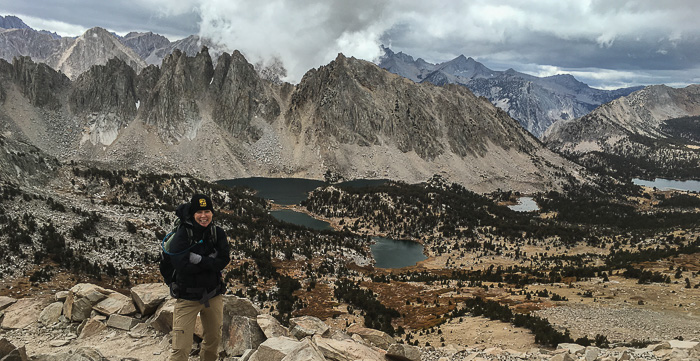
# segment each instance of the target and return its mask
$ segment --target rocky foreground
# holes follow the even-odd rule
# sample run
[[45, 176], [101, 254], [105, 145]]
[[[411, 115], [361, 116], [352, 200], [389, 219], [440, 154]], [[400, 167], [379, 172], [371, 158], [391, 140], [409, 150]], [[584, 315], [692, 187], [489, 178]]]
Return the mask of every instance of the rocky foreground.
[[[140, 284], [132, 288], [129, 296], [91, 284], [77, 284], [68, 291], [57, 292], [54, 296], [17, 299], [0, 296], [0, 361], [16, 361], [39, 360], [43, 361], [154, 360], [166, 360], [169, 354], [174, 303], [165, 284]], [[260, 309], [247, 299], [225, 295], [223, 341], [220, 347], [220, 359], [243, 361], [311, 361], [395, 360], [406, 361], [509, 360], [551, 360], [556, 361], [579, 360], [591, 361], [658, 360], [700, 360], [700, 342], [674, 340], [638, 349], [623, 347], [603, 349], [572, 344], [560, 344], [556, 350], [535, 349], [525, 352], [505, 349], [451, 345], [439, 348], [429, 347], [421, 348], [397, 342], [385, 333], [353, 324], [344, 331], [332, 328], [318, 318], [307, 316], [292, 318], [289, 327], [285, 327], [270, 315], [261, 313]], [[199, 347], [197, 335], [193, 348], [196, 355]]]

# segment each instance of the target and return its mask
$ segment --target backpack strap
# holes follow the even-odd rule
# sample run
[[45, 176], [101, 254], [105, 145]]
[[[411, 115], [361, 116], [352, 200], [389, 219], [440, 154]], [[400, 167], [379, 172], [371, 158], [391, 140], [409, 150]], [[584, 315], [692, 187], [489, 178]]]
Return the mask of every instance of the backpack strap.
[[217, 232], [216, 228], [217, 228], [213, 223], [210, 227], [210, 241], [215, 247], [217, 243]]
[[166, 250], [165, 245], [166, 241], [172, 236], [173, 238], [176, 231], [174, 231], [166, 235], [161, 243], [161, 247], [163, 252], [168, 255], [172, 256], [176, 255], [180, 255], [190, 251], [194, 246], [203, 242], [203, 240], [197, 241], [193, 241], [193, 236], [192, 229], [188, 228], [189, 227], [184, 227], [187, 234], [188, 239], [190, 246], [184, 250], [179, 252], [170, 252]]

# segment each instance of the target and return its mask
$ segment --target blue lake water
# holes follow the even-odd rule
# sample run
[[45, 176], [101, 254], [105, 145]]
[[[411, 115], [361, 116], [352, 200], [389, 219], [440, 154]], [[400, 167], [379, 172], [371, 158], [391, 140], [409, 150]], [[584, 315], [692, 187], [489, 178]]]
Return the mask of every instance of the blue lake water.
[[538, 211], [540, 208], [532, 197], [522, 197], [518, 199], [519, 204], [507, 206], [512, 210], [520, 212]]
[[700, 192], [700, 181], [696, 180], [680, 181], [657, 178], [656, 180], [650, 181], [638, 179], [633, 179], [633, 183], [636, 185], [650, 187], [655, 187], [661, 190], [676, 190], [696, 192]]
[[309, 192], [325, 184], [323, 181], [297, 178], [272, 178], [255, 177], [251, 178], [242, 178], [218, 181], [221, 184], [227, 186], [246, 186], [257, 191], [259, 197], [274, 201], [275, 203], [283, 205], [291, 205], [298, 204], [307, 198]]
[[[308, 193], [317, 188], [326, 185], [324, 181], [298, 178], [275, 178], [253, 177], [251, 178], [242, 178], [218, 181], [218, 183], [229, 187], [236, 186], [246, 186], [257, 191], [259, 197], [271, 200], [280, 205], [291, 205], [298, 204], [308, 197]], [[381, 179], [360, 179], [338, 183], [339, 186], [362, 187], [377, 186], [387, 182], [387, 180]]]
[[[307, 198], [309, 192], [326, 184], [322, 181], [296, 178], [272, 178], [254, 177], [218, 181], [218, 183], [227, 186], [246, 186], [257, 191], [257, 195], [281, 205], [291, 205], [298, 204]], [[375, 237], [375, 244], [371, 245], [371, 252], [376, 262], [375, 266], [381, 268], [400, 268], [414, 265], [427, 258], [423, 254], [423, 245], [414, 242]], [[287, 209], [271, 211], [272, 216], [279, 220], [318, 230], [327, 230], [332, 228], [328, 222], [316, 219], [303, 213]], [[339, 183], [338, 186], [361, 187], [369, 187], [382, 185], [388, 181], [383, 179], [373, 180], [362, 179]]]
[[427, 259], [423, 252], [423, 245], [415, 242], [402, 240], [397, 240], [380, 237], [374, 237], [373, 240], [377, 243], [371, 244], [371, 251], [375, 260], [375, 267], [382, 268], [400, 268], [414, 265], [418, 262]]
[[283, 209], [270, 212], [272, 216], [279, 220], [294, 224], [305, 226], [312, 229], [321, 230], [327, 230], [332, 229], [329, 223], [321, 220], [316, 219], [304, 213], [303, 213], [288, 209]]

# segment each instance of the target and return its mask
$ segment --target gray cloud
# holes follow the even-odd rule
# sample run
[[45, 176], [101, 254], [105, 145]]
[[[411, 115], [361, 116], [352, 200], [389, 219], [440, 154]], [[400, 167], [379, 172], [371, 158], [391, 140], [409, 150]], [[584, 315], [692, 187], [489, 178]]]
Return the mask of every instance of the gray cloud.
[[0, 10], [7, 14], [14, 13], [54, 20], [85, 27], [99, 26], [122, 32], [138, 30], [182, 37], [195, 33], [209, 37], [231, 49], [241, 50], [251, 62], [278, 57], [289, 70], [289, 81], [298, 81], [307, 70], [328, 63], [338, 52], [372, 61], [379, 53], [379, 44], [387, 44], [393, 49], [434, 62], [447, 61], [461, 54], [473, 57], [496, 70], [514, 69], [538, 75], [550, 75], [567, 72], [594, 86], [602, 87], [662, 83], [681, 85], [698, 81], [700, 65], [700, 29], [695, 18], [700, 11], [700, 2], [693, 0], [639, 1], [607, 0], [567, 1], [471, 0], [440, 2], [412, 0], [389, 0], [385, 1], [301, 0], [248, 1], [238, 0], [123, 0], [107, 2], [89, 2], [85, 0], [25, 1], [0, 0]]

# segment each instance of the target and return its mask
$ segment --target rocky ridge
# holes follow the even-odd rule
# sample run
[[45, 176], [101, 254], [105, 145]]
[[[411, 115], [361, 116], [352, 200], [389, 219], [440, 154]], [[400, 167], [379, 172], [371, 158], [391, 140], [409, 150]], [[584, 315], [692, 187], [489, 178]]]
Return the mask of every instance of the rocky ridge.
[[54, 69], [60, 71], [74, 81], [80, 75], [96, 64], [103, 65], [111, 58], [119, 58], [133, 68], [137, 72], [146, 67], [146, 63], [135, 51], [123, 44], [111, 33], [102, 28], [96, 27], [88, 30], [80, 36], [75, 38], [63, 37], [56, 37], [50, 34], [29, 28], [13, 28], [0, 30], [0, 58], [12, 62], [14, 58], [23, 57], [29, 57], [38, 63], [44, 63]]
[[[239, 52], [220, 56], [216, 68], [206, 47], [192, 58], [177, 50], [165, 58], [161, 67], [148, 66], [137, 76], [130, 65], [119, 58], [96, 66], [73, 82], [46, 66], [22, 57], [18, 62], [1, 66], [6, 80], [1, 90], [11, 102], [6, 101], [0, 109], [4, 121], [17, 130], [14, 136], [27, 140], [52, 155], [67, 159], [95, 161], [121, 168], [154, 169], [184, 173], [198, 172], [199, 176], [214, 179], [254, 176], [288, 176], [321, 179], [328, 169], [347, 178], [393, 178], [416, 183], [438, 173], [480, 191], [509, 188], [527, 192], [562, 186], [571, 177], [582, 179], [580, 169], [546, 149], [503, 112], [459, 86], [438, 87], [430, 84], [417, 84], [382, 70], [371, 63], [340, 55], [332, 63], [309, 72], [297, 86], [262, 79]], [[22, 122], [27, 118], [37, 119], [31, 123]], [[28, 97], [29, 104], [19, 107]]]
[[[1, 328], [0, 335], [0, 357], [4, 360], [114, 360], [167, 359], [170, 346], [174, 300], [170, 297], [168, 287], [161, 283], [141, 284], [133, 287], [127, 295], [94, 285], [82, 283], [74, 285], [70, 290], [33, 298], [14, 299], [9, 297], [0, 297]], [[439, 347], [418, 347], [396, 342], [392, 337], [380, 331], [353, 325], [343, 330], [332, 328], [317, 317], [303, 316], [290, 319], [288, 328], [282, 325], [272, 316], [264, 313], [247, 299], [226, 295], [224, 299], [224, 322], [220, 358], [228, 360], [281, 360], [292, 361], [329, 360], [340, 361], [361, 359], [366, 360], [454, 361], [461, 360], [587, 360], [697, 360], [700, 355], [700, 342], [672, 340], [642, 348], [616, 347], [609, 349], [571, 344], [560, 344], [555, 351], [535, 348], [527, 351], [454, 345]], [[201, 340], [200, 329], [196, 328], [193, 343], [195, 353]]]
[[[584, 117], [560, 122], [551, 127], [543, 138], [548, 147], [572, 157], [582, 163], [602, 168], [606, 167], [614, 169], [626, 168], [636, 168], [636, 176], [698, 177], [700, 169], [700, 143], [693, 117], [700, 116], [700, 86], [692, 85], [682, 89], [676, 89], [661, 85], [649, 87], [604, 105]], [[616, 164], [615, 157], [624, 160], [625, 165]]]

